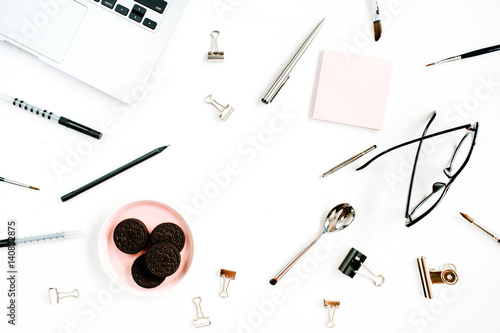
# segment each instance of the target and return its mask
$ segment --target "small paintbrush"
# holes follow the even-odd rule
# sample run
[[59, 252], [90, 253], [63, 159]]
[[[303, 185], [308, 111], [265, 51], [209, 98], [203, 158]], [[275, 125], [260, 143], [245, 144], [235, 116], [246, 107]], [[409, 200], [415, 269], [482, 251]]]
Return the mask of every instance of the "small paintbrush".
[[458, 60], [477, 56], [493, 52], [498, 51], [500, 50], [500, 45], [496, 45], [494, 46], [488, 47], [459, 55], [448, 58], [426, 65], [426, 67], [436, 65], [438, 64], [450, 62]]
[[35, 190], [39, 190], [39, 188], [28, 185], [23, 184], [21, 183], [6, 179], [2, 177], [0, 177], [0, 182], [4, 182], [6, 183], [15, 185], [31, 189]]
[[378, 4], [376, 0], [372, 0], [372, 5], [374, 14], [373, 15], [374, 38], [376, 42], [380, 39], [382, 32], [382, 28], [380, 18], [380, 14]]
[[491, 237], [495, 239], [495, 241], [499, 242], [500, 244], [500, 236], [497, 235], [488, 229], [477, 222], [472, 218], [466, 214], [462, 213], [460, 213], [465, 219], [480, 229], [486, 233]]

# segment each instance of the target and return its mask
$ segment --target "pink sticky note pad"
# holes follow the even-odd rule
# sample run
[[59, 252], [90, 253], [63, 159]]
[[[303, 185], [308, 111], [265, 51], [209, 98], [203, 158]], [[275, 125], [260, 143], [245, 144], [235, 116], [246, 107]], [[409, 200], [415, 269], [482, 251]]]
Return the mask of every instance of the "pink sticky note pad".
[[393, 61], [374, 57], [352, 54], [348, 54], [338, 51], [324, 50], [321, 58], [316, 93], [313, 103], [312, 117], [316, 119], [379, 130], [382, 129], [393, 67]]

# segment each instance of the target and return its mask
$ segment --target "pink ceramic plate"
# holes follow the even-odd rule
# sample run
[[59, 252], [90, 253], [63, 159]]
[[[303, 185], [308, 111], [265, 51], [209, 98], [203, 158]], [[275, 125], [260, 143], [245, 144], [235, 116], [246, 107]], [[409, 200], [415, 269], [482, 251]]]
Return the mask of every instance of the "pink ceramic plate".
[[[188, 226], [184, 219], [174, 210], [165, 204], [153, 201], [139, 201], [125, 205], [110, 215], [105, 222], [100, 231], [98, 242], [98, 253], [101, 264], [108, 277], [125, 291], [131, 294], [141, 296], [154, 296], [166, 292], [176, 285], [186, 274], [191, 264], [193, 255], [193, 242], [192, 235]], [[114, 243], [113, 236], [114, 230], [118, 223], [128, 218], [136, 218], [142, 221], [147, 227], [150, 234], [157, 225], [166, 222], [171, 222], [176, 224], [183, 230], [185, 237], [185, 245], [181, 253], [181, 262], [178, 270], [171, 276], [167, 277], [161, 285], [155, 288], [149, 289], [140, 287], [133, 279], [131, 272], [132, 265], [136, 258], [147, 252], [144, 250], [137, 254], [126, 254], [120, 251]]]

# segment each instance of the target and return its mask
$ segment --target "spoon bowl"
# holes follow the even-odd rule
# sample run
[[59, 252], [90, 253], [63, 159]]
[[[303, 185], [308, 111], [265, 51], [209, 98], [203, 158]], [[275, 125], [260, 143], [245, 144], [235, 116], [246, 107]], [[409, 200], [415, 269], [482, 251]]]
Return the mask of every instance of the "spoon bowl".
[[354, 221], [355, 215], [355, 211], [353, 207], [348, 204], [344, 203], [345, 204], [340, 204], [334, 207], [328, 214], [325, 219], [323, 233], [339, 231], [347, 227]]

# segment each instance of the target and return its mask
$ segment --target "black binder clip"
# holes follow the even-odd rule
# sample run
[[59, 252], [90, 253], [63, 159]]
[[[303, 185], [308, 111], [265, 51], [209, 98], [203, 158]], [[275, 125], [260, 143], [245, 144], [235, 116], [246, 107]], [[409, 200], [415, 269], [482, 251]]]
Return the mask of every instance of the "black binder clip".
[[423, 257], [417, 258], [417, 262], [419, 270], [421, 280], [425, 297], [431, 299], [433, 298], [433, 294], [431, 288], [432, 284], [442, 284], [455, 285], [458, 281], [458, 275], [456, 271], [456, 267], [452, 264], [446, 264], [441, 266], [436, 269], [429, 269], [426, 262], [426, 258], [422, 256]]
[[[358, 274], [373, 281], [374, 285], [377, 287], [381, 286], [385, 282], [385, 278], [381, 275], [377, 275], [370, 271], [363, 262], [368, 258], [366, 256], [354, 248], [352, 248], [342, 263], [339, 267], [339, 270], [344, 274], [352, 278], [357, 274]], [[358, 272], [362, 265], [372, 276], [371, 277]]]

